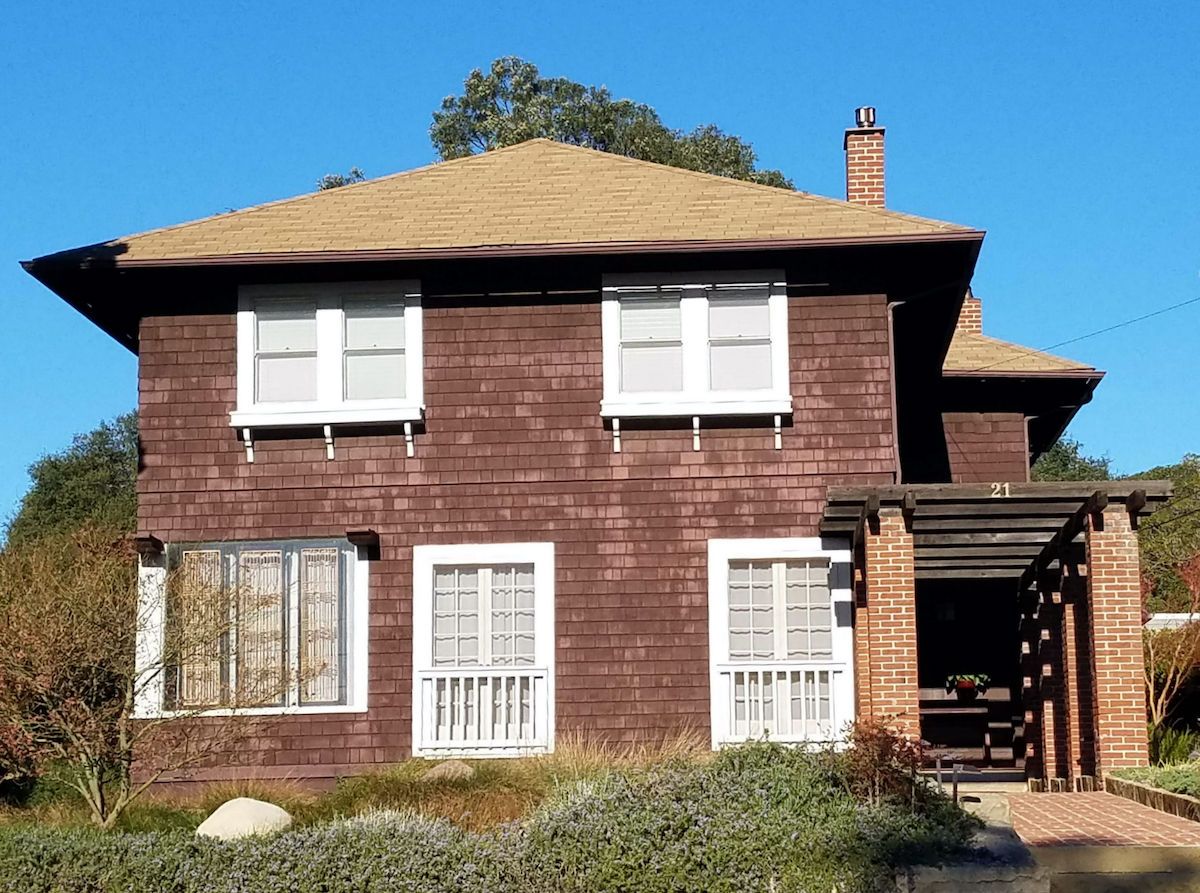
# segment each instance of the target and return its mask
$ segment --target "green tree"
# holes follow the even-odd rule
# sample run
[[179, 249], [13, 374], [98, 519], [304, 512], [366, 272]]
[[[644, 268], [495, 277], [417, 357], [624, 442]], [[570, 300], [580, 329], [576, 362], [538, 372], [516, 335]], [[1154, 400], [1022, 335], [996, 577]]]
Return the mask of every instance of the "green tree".
[[447, 97], [434, 115], [430, 135], [435, 148], [442, 160], [458, 158], [540, 137], [667, 165], [791, 189], [793, 183], [779, 171], [755, 169], [756, 155], [751, 145], [709, 123], [687, 132], [667, 127], [652, 107], [626, 99], [613, 99], [606, 87], [587, 86], [566, 79], [543, 77], [535, 65], [512, 55], [494, 60], [487, 73], [475, 68], [465, 80], [463, 94]]
[[1169, 480], [1174, 484], [1174, 497], [1170, 502], [1142, 522], [1139, 533], [1142, 568], [1147, 590], [1147, 606], [1150, 611], [1190, 612], [1197, 603], [1200, 580], [1193, 581], [1189, 587], [1184, 569], [1193, 566], [1200, 558], [1200, 454], [1188, 454], [1178, 463], [1154, 468], [1135, 476], [1142, 479]]
[[26, 542], [50, 534], [72, 530], [88, 520], [128, 532], [136, 525], [136, 479], [138, 467], [138, 438], [136, 413], [131, 412], [104, 423], [89, 433], [76, 436], [70, 447], [60, 452], [46, 455], [29, 468], [32, 482], [6, 532], [9, 543]]
[[1081, 444], [1077, 441], [1064, 437], [1059, 440], [1036, 461], [1032, 469], [1032, 477], [1034, 481], [1074, 481], [1107, 480], [1111, 478], [1110, 458], [1106, 457], [1092, 457], [1083, 453]]
[[324, 191], [355, 183], [361, 182], [366, 179], [365, 173], [359, 167], [354, 166], [346, 173], [332, 173], [322, 176], [316, 183], [318, 191]]

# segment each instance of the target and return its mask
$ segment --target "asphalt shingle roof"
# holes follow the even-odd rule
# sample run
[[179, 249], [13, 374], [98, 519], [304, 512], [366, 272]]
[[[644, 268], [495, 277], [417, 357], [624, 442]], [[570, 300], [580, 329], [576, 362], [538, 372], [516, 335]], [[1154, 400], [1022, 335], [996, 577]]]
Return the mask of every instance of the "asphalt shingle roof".
[[960, 330], [955, 333], [943, 364], [943, 374], [1013, 374], [1017, 373], [1046, 374], [1098, 373], [1096, 369], [1086, 364], [994, 338], [982, 334]]
[[511, 147], [359, 183], [112, 240], [121, 261], [162, 261], [261, 254], [619, 243], [845, 239], [922, 236], [975, 232], [971, 228], [882, 209], [660, 165], [537, 138]]

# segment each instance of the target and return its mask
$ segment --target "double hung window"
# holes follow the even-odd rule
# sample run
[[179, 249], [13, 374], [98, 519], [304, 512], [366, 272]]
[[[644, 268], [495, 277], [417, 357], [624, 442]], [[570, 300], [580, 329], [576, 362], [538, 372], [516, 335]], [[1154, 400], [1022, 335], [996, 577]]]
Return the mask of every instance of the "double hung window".
[[644, 416], [782, 413], [791, 411], [788, 365], [786, 292], [781, 272], [751, 272], [736, 274], [636, 276], [606, 276], [602, 309], [604, 340], [604, 397], [601, 412], [607, 416]]
[[238, 408], [230, 415], [233, 426], [254, 427], [407, 421], [419, 419], [423, 407], [422, 320], [419, 286], [414, 282], [369, 282], [311, 285], [242, 287], [238, 317]]

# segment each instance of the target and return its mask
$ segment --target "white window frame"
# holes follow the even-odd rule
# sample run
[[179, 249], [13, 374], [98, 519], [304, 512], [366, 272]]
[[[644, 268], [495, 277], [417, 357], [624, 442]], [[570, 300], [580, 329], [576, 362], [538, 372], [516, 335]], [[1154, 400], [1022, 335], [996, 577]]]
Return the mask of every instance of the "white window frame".
[[[377, 282], [355, 282], [240, 286], [237, 317], [237, 407], [230, 415], [230, 425], [239, 428], [259, 428], [415, 421], [421, 419], [424, 411], [423, 373], [423, 329], [420, 282], [413, 280]], [[344, 400], [344, 299], [371, 298], [401, 300], [404, 306], [405, 342], [405, 398], [399, 399]], [[295, 301], [315, 306], [317, 333], [317, 395], [315, 400], [280, 403], [257, 403], [255, 362], [256, 348], [255, 306], [260, 302]]]
[[[645, 274], [610, 274], [603, 277], [602, 303], [603, 377], [602, 417], [615, 418], [756, 415], [787, 414], [792, 412], [786, 284], [782, 270], [730, 271]], [[680, 291], [681, 332], [683, 345], [683, 389], [675, 391], [622, 393], [620, 372], [621, 340], [620, 300], [623, 295], [656, 287]], [[709, 292], [738, 286], [767, 287], [771, 349], [771, 387], [767, 389], [717, 391], [710, 388], [709, 331]]]
[[[138, 675], [138, 687], [134, 718], [156, 718], [178, 716], [281, 715], [307, 715], [365, 713], [368, 707], [369, 653], [369, 562], [364, 548], [347, 544], [338, 548], [351, 556], [347, 575], [346, 610], [346, 703], [299, 705], [289, 693], [288, 703], [277, 706], [191, 710], [168, 709], [165, 705], [166, 681], [162, 657], [167, 618], [168, 549], [157, 555], [140, 557], [138, 576], [138, 624], [135, 664]], [[293, 636], [299, 620], [293, 615], [289, 627]], [[247, 540], [236, 545], [255, 546], [256, 542]], [[290, 611], [295, 615], [298, 608], [294, 603]]]
[[[710, 539], [708, 543], [710, 706], [712, 745], [714, 749], [736, 741], [731, 735], [728, 703], [720, 694], [724, 688], [724, 676], [733, 665], [729, 659], [729, 605], [728, 584], [730, 563], [745, 561], [828, 561], [832, 624], [832, 661], [754, 661], [752, 665], [767, 670], [772, 667], [798, 664], [828, 668], [834, 672], [830, 693], [833, 710], [833, 737], [823, 740], [836, 741], [843, 727], [855, 717], [853, 642], [854, 631], [850, 622], [853, 600], [850, 542], [844, 538], [830, 537]], [[780, 630], [776, 628], [776, 650], [780, 647]], [[786, 654], [785, 638], [782, 643]]]
[[[418, 545], [413, 547], [413, 649], [412, 752], [415, 757], [438, 755], [501, 757], [553, 752], [555, 737], [555, 631], [554, 608], [555, 574], [554, 544], [549, 541], [501, 544]], [[532, 665], [502, 665], [498, 667], [468, 667], [463, 669], [516, 673], [542, 671], [545, 675], [546, 692], [544, 741], [537, 747], [486, 748], [480, 749], [467, 746], [428, 748], [421, 746], [425, 739], [422, 724], [422, 673], [450, 670], [446, 667], [435, 667], [433, 660], [433, 628], [434, 572], [437, 567], [486, 565], [532, 565], [534, 576], [534, 660]]]

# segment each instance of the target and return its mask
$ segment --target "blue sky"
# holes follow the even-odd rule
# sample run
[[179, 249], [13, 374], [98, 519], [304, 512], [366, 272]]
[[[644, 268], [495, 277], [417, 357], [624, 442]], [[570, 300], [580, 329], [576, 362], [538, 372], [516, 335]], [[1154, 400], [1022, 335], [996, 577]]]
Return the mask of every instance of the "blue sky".
[[[753, 142], [763, 166], [781, 168], [804, 190], [840, 197], [843, 189], [841, 134], [857, 105], [874, 104], [888, 130], [888, 200], [891, 207], [988, 229], [975, 283], [990, 334], [1042, 348], [1200, 294], [1200, 116], [1193, 104], [1200, 79], [1200, 8], [1193, 4], [1023, 4], [697, 3], [214, 3], [7, 3], [0, 33], [0, 305], [0, 401], [6, 426], [0, 442], [0, 518], [9, 514], [27, 485], [25, 469], [34, 459], [136, 403], [136, 360], [21, 271], [16, 262], [39, 254], [308, 191], [320, 174], [359, 165], [372, 177], [430, 162], [429, 115], [472, 69], [506, 53], [534, 60], [545, 73], [609, 86], [614, 94], [648, 102], [674, 127], [712, 122]], [[1200, 450], [1200, 401], [1194, 398], [1199, 303], [1063, 350], [1110, 373], [1070, 431], [1092, 452], [1110, 454], [1119, 470], [1134, 471]]]

